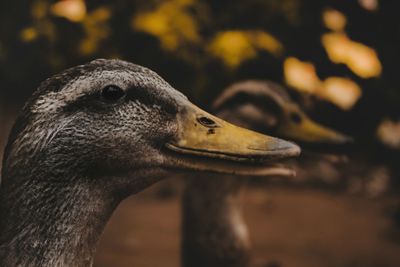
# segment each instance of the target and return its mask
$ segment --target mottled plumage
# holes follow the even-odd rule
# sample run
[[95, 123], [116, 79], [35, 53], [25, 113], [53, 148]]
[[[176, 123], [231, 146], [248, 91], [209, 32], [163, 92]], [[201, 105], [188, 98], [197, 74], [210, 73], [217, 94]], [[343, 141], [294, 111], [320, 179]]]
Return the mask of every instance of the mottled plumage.
[[[247, 168], [243, 165], [235, 171], [235, 165], [227, 160], [260, 161], [281, 150], [283, 156], [299, 154], [299, 148], [290, 143], [235, 127], [214, 117], [191, 104], [186, 97], [174, 89], [153, 71], [134, 64], [118, 60], [108, 60], [100, 59], [65, 71], [43, 82], [24, 107], [11, 133], [4, 156], [0, 194], [0, 266], [48, 267], [61, 266], [91, 266], [97, 241], [107, 221], [116, 207], [125, 197], [140, 191], [162, 178], [165, 173], [177, 169], [187, 169], [219, 171], [219, 167], [224, 166], [223, 172], [239, 172]], [[238, 139], [234, 150], [218, 143], [218, 134], [229, 135], [229, 129], [256, 138], [255, 148], [243, 147]], [[207, 135], [209, 129], [218, 126], [213, 132], [213, 139]], [[213, 124], [203, 125], [199, 117]], [[202, 143], [196, 144], [197, 137], [201, 137]], [[229, 158], [223, 154], [230, 152]]]
[[[129, 63], [117, 60], [97, 60], [88, 64], [70, 69], [43, 82], [25, 106], [10, 136], [4, 159], [1, 189], [1, 206], [0, 265], [45, 266], [86, 266], [91, 264], [94, 246], [105, 223], [120, 200], [129, 194], [142, 189], [159, 178], [149, 179], [128, 179], [127, 174], [133, 164], [139, 171], [142, 166], [158, 168], [165, 160], [160, 156], [158, 143], [172, 135], [174, 128], [173, 120], [178, 106], [177, 101], [188, 102], [185, 96], [176, 91], [155, 73], [145, 68]], [[100, 91], [105, 85], [110, 83], [127, 90], [127, 97], [132, 98], [123, 105], [109, 105], [101, 101]], [[83, 255], [73, 255], [77, 251]], [[143, 151], [148, 153], [143, 158]], [[143, 136], [147, 134], [145, 142]]]

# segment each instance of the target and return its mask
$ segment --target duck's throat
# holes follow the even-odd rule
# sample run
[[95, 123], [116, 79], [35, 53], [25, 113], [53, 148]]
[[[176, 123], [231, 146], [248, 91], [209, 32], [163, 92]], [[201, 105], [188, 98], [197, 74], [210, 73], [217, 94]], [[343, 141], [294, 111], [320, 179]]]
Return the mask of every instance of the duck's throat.
[[11, 186], [3, 183], [0, 194], [0, 266], [91, 266], [93, 262], [93, 257], [98, 239], [107, 221], [120, 200], [107, 194], [103, 186], [93, 181], [82, 179], [70, 178], [77, 182], [73, 183], [66, 178], [64, 183], [51, 183], [39, 179], [22, 181], [18, 184], [14, 182]]
[[214, 267], [224, 266], [237, 267], [249, 266], [249, 243], [247, 229], [242, 217], [240, 194], [244, 181], [236, 177], [228, 177], [212, 175], [209, 177], [191, 177], [185, 189], [183, 200], [182, 242], [181, 246], [182, 252], [182, 262], [184, 267], [199, 267], [203, 266]]

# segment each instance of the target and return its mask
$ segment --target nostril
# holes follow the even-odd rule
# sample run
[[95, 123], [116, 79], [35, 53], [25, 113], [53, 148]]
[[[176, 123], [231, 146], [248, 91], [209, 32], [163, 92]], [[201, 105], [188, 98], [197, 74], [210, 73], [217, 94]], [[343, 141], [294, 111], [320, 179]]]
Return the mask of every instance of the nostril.
[[207, 117], [203, 116], [202, 117], [198, 117], [197, 120], [200, 124], [206, 127], [211, 128], [215, 128], [220, 126], [213, 120]]

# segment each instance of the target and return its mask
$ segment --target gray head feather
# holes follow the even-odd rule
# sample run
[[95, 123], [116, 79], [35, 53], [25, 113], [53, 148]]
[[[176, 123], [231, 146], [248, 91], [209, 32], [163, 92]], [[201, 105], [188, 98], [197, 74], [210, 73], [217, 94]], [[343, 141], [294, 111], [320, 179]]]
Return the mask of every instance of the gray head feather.
[[[95, 246], [102, 228], [115, 207], [125, 196], [141, 190], [158, 179], [166, 160], [160, 151], [161, 147], [176, 131], [176, 113], [189, 102], [186, 97], [174, 89], [156, 73], [146, 68], [125, 61], [100, 59], [67, 70], [44, 81], [26, 104], [13, 129], [9, 139], [4, 158], [0, 191], [0, 266], [86, 266], [91, 264]], [[111, 85], [123, 89], [124, 98], [109, 103], [102, 95], [103, 88]]]

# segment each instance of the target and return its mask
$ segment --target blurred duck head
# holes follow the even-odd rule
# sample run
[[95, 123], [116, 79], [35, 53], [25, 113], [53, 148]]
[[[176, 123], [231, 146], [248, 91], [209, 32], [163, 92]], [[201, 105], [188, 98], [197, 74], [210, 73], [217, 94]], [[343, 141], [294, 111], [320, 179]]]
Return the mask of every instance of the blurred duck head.
[[335, 130], [329, 128], [314, 121], [292, 100], [283, 87], [275, 83], [267, 81], [250, 80], [236, 83], [226, 89], [217, 99], [214, 103], [213, 108], [219, 116], [233, 123], [241, 126], [295, 141], [314, 144], [343, 144], [351, 142], [351, 138]]

